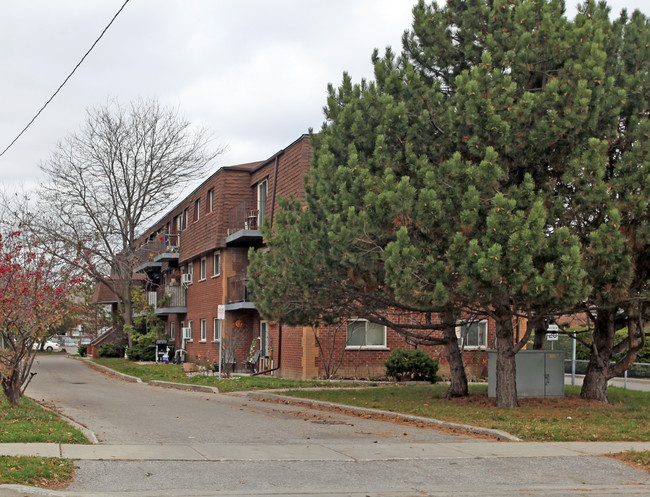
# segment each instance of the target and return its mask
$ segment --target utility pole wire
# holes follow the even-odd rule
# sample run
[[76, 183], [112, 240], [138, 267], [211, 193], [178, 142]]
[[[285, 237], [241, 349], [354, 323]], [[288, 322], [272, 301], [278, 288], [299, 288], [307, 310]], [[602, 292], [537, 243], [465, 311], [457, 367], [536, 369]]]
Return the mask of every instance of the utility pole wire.
[[89, 49], [84, 55], [71, 72], [52, 95], [23, 129], [4, 150], [0, 154], [1, 158], [28, 129], [44, 110], [73, 75], [101, 39], [128, 3], [130, 0], [125, 0], [124, 3]]

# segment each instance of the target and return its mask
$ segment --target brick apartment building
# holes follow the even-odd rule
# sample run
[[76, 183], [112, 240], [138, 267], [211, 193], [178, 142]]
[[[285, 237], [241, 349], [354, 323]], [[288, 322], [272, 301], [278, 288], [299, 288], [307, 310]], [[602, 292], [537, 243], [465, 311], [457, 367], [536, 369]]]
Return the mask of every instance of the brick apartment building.
[[[326, 367], [323, 361], [331, 356], [340, 364], [337, 375], [341, 377], [375, 377], [385, 374], [383, 363], [394, 348], [411, 348], [400, 335], [384, 327], [362, 320], [346, 323], [334, 334], [332, 329], [323, 329], [319, 338], [324, 350], [331, 344], [332, 354], [321, 354], [313, 329], [268, 323], [260, 317], [246, 288], [249, 248], [263, 249], [264, 241], [259, 229], [262, 223], [273, 223], [280, 196], [304, 199], [303, 180], [310, 167], [311, 151], [309, 137], [305, 135], [264, 161], [221, 168], [146, 231], [137, 244], [142, 262], [136, 269], [157, 315], [164, 320], [166, 333], [186, 361], [202, 364], [218, 362], [221, 353], [222, 364], [228, 369], [243, 370], [253, 351], [257, 370], [273, 370], [274, 374], [286, 378], [307, 379], [322, 376]], [[465, 358], [470, 374], [485, 375], [487, 360], [483, 351], [493, 342], [495, 333], [493, 322], [481, 321], [458, 330], [464, 339]], [[426, 349], [444, 365], [443, 347], [433, 347]], [[109, 304], [110, 297], [99, 300]]]

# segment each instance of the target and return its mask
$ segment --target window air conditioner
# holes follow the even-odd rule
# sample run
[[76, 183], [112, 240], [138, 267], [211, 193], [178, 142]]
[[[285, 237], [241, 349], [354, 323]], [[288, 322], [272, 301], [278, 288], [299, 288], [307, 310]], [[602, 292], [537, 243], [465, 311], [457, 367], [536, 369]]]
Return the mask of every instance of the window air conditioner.
[[192, 274], [190, 273], [185, 273], [181, 275], [181, 284], [186, 285], [188, 285], [192, 283]]

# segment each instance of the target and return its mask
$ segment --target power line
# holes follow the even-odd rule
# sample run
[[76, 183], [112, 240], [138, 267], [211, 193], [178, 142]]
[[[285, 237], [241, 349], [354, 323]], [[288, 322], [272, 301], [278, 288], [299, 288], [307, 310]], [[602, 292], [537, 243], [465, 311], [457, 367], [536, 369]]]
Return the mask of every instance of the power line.
[[128, 3], [130, 0], [126, 0], [99, 36], [70, 73], [52, 95], [23, 129], [4, 150], [0, 154], [1, 158], [15, 143], [26, 131], [55, 97], [76, 71], [101, 39]]

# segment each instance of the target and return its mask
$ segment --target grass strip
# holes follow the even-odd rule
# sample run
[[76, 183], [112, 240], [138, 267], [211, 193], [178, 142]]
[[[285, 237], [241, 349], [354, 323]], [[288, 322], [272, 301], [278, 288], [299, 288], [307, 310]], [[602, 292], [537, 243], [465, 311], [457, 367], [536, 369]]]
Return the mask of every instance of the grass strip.
[[6, 456], [0, 458], [0, 484], [17, 484], [53, 488], [64, 486], [73, 478], [75, 470], [74, 462], [70, 460], [55, 458], [27, 457], [14, 457]]
[[616, 458], [621, 460], [633, 466], [650, 472], [650, 451], [630, 451], [614, 455]]
[[453, 422], [502, 430], [528, 441], [650, 441], [650, 424], [646, 421], [650, 406], [650, 394], [611, 387], [608, 391], [611, 403], [606, 405], [579, 398], [579, 387], [566, 386], [566, 397], [554, 399], [520, 399], [520, 408], [499, 408], [494, 405], [494, 399], [487, 398], [487, 385], [470, 385], [470, 397], [444, 400], [447, 385], [419, 386], [397, 386], [350, 390], [336, 389], [313, 391], [298, 390], [286, 392], [288, 395], [408, 414]]
[[26, 397], [22, 398], [18, 406], [10, 406], [5, 397], [0, 395], [0, 443], [70, 443], [85, 444], [89, 443], [83, 433], [61, 419], [56, 413], [46, 410]]
[[[93, 360], [98, 364], [109, 367], [121, 373], [141, 378], [145, 382], [155, 380], [216, 387], [221, 392], [245, 391], [265, 389], [300, 388], [318, 387], [325, 388], [342, 385], [339, 383], [334, 383], [326, 381], [304, 381], [284, 379], [265, 376], [235, 376], [219, 380], [218, 376], [206, 376], [199, 374], [189, 377], [184, 372], [180, 365], [168, 364], [140, 364], [123, 359], [109, 358], [102, 358]], [[345, 386], [356, 386], [358, 383], [346, 383]]]

